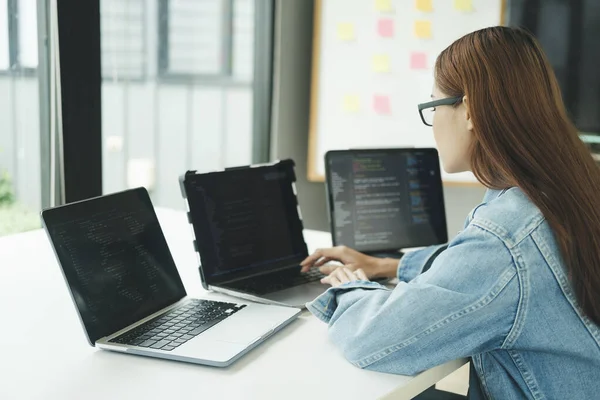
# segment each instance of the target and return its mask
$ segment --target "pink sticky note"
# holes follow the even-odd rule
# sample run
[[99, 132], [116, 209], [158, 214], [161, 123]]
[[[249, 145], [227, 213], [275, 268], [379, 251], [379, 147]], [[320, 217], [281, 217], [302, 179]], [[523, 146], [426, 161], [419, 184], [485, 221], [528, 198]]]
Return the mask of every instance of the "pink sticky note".
[[412, 54], [411, 52], [410, 63], [410, 68], [414, 70], [421, 69], [426, 69], [427, 67], [427, 55], [426, 53], [418, 52], [413, 52]]
[[378, 114], [391, 114], [391, 105], [389, 96], [385, 95], [375, 95], [373, 99], [373, 103], [374, 109]]
[[394, 35], [394, 21], [391, 19], [385, 19], [383, 18], [378, 21], [378, 32], [381, 37], [393, 37]]

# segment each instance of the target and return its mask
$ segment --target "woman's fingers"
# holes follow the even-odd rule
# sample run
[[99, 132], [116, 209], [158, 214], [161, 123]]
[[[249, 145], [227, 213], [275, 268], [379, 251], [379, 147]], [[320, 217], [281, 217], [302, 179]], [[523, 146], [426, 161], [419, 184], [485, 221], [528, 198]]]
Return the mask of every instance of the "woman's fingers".
[[[347, 247], [343, 246], [338, 246], [331, 248], [317, 249], [314, 253], [309, 256], [303, 261], [301, 263], [303, 273], [307, 271], [312, 267], [318, 262], [322, 259], [327, 259], [330, 261], [338, 261], [344, 264], [355, 262], [356, 255], [360, 254], [355, 251]], [[324, 263], [319, 265], [323, 265]]]
[[353, 281], [352, 276], [347, 274], [346, 269], [347, 268], [342, 267], [338, 268], [334, 271], [334, 273], [336, 278], [342, 283], [346, 283], [351, 281], [352, 279]]
[[[302, 272], [307, 272], [310, 268], [320, 266], [327, 262], [340, 259], [336, 257], [340, 255], [340, 251], [337, 247], [335, 248], [330, 248], [318, 249], [304, 260], [301, 262]], [[326, 259], [328, 261], [322, 261]]]
[[368, 278], [363, 270], [359, 268], [359, 269], [356, 270], [355, 273], [360, 280], [370, 281], [369, 280], [369, 278]]
[[322, 279], [321, 278], [321, 283], [326, 284], [328, 284], [334, 287], [341, 285], [341, 282], [336, 278], [338, 277], [332, 275], [328, 275], [328, 276]]
[[[359, 268], [353, 271], [351, 265], [347, 267], [338, 267], [334, 270], [327, 276], [320, 281], [325, 284], [329, 284], [333, 287], [339, 286], [339, 285], [359, 280], [370, 281], [366, 275], [363, 270]], [[322, 270], [325, 267], [321, 267]]]
[[320, 267], [329, 262], [334, 261], [332, 258], [326, 257], [321, 258], [321, 259], [314, 263], [313, 267]]
[[341, 270], [340, 274], [344, 275], [344, 276], [347, 280], [347, 282], [358, 280], [357, 276], [356, 276], [352, 270], [347, 267], [342, 267]]

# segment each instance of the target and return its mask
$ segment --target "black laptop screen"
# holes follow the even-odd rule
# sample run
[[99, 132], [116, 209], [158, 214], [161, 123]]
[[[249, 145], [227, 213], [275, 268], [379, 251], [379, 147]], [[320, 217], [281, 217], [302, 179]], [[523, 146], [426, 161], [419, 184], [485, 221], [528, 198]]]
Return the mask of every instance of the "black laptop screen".
[[42, 214], [46, 228], [58, 258], [82, 321], [92, 344], [98, 339], [113, 333], [183, 298], [186, 293], [147, 193], [144, 189], [136, 189], [44, 211]]
[[330, 151], [326, 157], [326, 166], [328, 191], [333, 240], [336, 245], [345, 245], [360, 251], [370, 252], [395, 250], [443, 243], [447, 241], [447, 232], [438, 154], [435, 149], [388, 149], [384, 150]]
[[302, 227], [293, 186], [295, 178], [292, 162], [282, 162], [275, 165], [228, 170], [220, 172], [201, 174], [190, 173], [185, 176], [184, 184], [196, 239], [196, 246], [200, 254], [204, 279], [211, 284], [215, 284], [270, 271], [296, 266], [307, 256], [307, 249], [303, 238]]

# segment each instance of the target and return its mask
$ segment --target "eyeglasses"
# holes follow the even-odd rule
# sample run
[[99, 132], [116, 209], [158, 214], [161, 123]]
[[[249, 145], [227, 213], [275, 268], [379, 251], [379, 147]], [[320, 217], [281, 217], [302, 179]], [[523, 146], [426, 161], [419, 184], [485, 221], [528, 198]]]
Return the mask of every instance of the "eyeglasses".
[[425, 125], [429, 126], [433, 126], [433, 118], [436, 107], [444, 105], [454, 105], [459, 104], [462, 100], [462, 95], [457, 97], [453, 97], [436, 100], [424, 103], [418, 105], [419, 112], [422, 120]]

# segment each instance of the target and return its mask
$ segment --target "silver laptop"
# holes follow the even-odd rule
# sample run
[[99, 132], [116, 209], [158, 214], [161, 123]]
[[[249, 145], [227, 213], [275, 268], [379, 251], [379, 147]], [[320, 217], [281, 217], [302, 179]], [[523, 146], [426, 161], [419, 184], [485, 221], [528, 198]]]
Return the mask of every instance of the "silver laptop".
[[299, 309], [259, 304], [215, 301], [188, 297], [183, 285], [146, 190], [139, 188], [42, 211], [43, 222], [90, 344], [103, 349], [139, 355], [217, 366], [227, 366], [293, 320], [300, 313]]
[[303, 235], [303, 226], [295, 189], [294, 163], [290, 159], [271, 164], [242, 167], [207, 173], [188, 172], [180, 178], [181, 189], [189, 210], [188, 216], [195, 236], [194, 247], [199, 256], [199, 271], [204, 288], [255, 301], [297, 307], [302, 307], [325, 291], [327, 287], [319, 282], [323, 276], [316, 268], [306, 275], [300, 272], [300, 263], [309, 255]]

